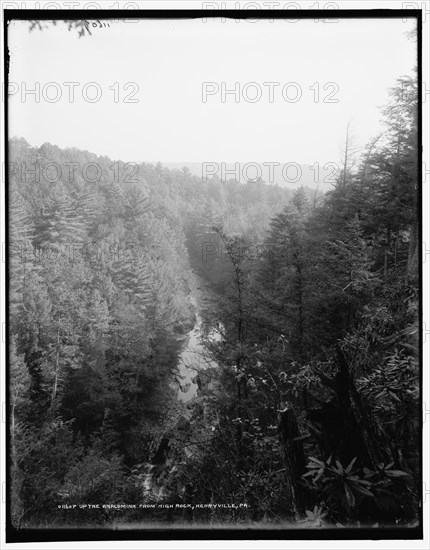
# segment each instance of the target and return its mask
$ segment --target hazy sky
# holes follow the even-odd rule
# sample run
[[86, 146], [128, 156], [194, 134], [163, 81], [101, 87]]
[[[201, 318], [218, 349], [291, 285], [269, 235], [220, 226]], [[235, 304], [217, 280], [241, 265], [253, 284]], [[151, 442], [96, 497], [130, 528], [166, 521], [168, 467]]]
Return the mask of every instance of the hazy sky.
[[[387, 91], [401, 75], [411, 74], [416, 62], [416, 43], [405, 36], [415, 22], [390, 19], [356, 19], [327, 23], [304, 20], [293, 23], [282, 21], [241, 22], [216, 20], [111, 22], [111, 27], [92, 29], [93, 35], [79, 38], [76, 30], [68, 31], [63, 23], [29, 33], [27, 22], [14, 22], [9, 29], [12, 93], [9, 115], [10, 134], [24, 137], [34, 146], [47, 141], [62, 147], [75, 147], [126, 161], [199, 162], [205, 161], [256, 162], [276, 161], [306, 163], [337, 161], [348, 120], [360, 146], [379, 131], [380, 113], [378, 107], [387, 101]], [[222, 97], [222, 88], [234, 89], [236, 81], [240, 95], [238, 104], [232, 94]], [[207, 87], [215, 93], [202, 100], [202, 87], [205, 82], [216, 83]], [[37, 98], [24, 90], [35, 89], [38, 82], [40, 91]], [[73, 85], [75, 101], [69, 102]], [[126, 96], [139, 102], [123, 102]], [[101, 93], [100, 101], [85, 100], [94, 98]], [[260, 92], [262, 97], [256, 102], [251, 102]], [[265, 82], [280, 83], [268, 87]]]

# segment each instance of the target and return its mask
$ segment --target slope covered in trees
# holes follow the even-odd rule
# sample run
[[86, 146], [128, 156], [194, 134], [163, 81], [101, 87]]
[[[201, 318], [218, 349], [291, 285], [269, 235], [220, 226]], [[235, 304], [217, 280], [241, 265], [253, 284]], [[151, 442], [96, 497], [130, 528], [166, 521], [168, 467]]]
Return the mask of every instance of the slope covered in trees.
[[[73, 149], [63, 150], [48, 144], [33, 149], [22, 139], [11, 139], [9, 188], [10, 350], [10, 401], [11, 502], [14, 526], [105, 524], [117, 520], [143, 523], [147, 520], [213, 522], [285, 521], [308, 526], [415, 524], [420, 508], [419, 440], [417, 136], [416, 87], [412, 79], [404, 79], [393, 89], [385, 111], [386, 131], [363, 152], [357, 170], [342, 171], [333, 190], [318, 201], [303, 187], [294, 192], [258, 182], [240, 183], [213, 178], [204, 183], [186, 170], [168, 170], [160, 164], [126, 164]], [[217, 302], [204, 316], [202, 368], [196, 378], [197, 396], [186, 406], [177, 400], [178, 361], [185, 335], [193, 328], [196, 316], [188, 296], [193, 270], [216, 292]], [[66, 503], [185, 504], [185, 509], [125, 510], [100, 509], [67, 511], [56, 505]]]
[[[210, 375], [217, 383], [216, 408], [217, 419], [211, 443], [194, 467], [201, 473], [200, 498], [209, 493], [234, 502], [243, 499], [252, 507], [235, 515], [242, 518], [303, 521], [305, 526], [364, 525], [413, 525], [419, 513], [420, 491], [420, 441], [417, 231], [417, 89], [412, 79], [403, 79], [391, 93], [389, 105], [384, 109], [386, 132], [377, 143], [371, 142], [355, 172], [341, 173], [334, 189], [326, 195], [322, 205], [314, 207], [302, 189], [271, 219], [258, 256], [248, 254], [252, 244], [246, 233], [232, 236], [216, 225], [213, 230], [223, 245], [231, 269], [219, 310], [224, 330], [222, 341], [206, 344], [220, 367]], [[211, 399], [211, 392], [206, 388], [205, 397]]]
[[[62, 519], [53, 505], [63, 494], [81, 502], [127, 500], [140, 484], [139, 476], [129, 474], [136, 466], [147, 463], [156, 450], [168, 416], [177, 405], [177, 365], [183, 337], [194, 325], [194, 311], [188, 299], [190, 269], [186, 235], [193, 242], [194, 215], [203, 220], [206, 208], [210, 208], [227, 223], [235, 223], [236, 214], [242, 212], [250, 226], [255, 222], [247, 210], [254, 206], [247, 187], [231, 182], [218, 188], [218, 182], [203, 183], [183, 170], [169, 171], [161, 166], [124, 164], [73, 149], [65, 150], [46, 144], [33, 149], [22, 138], [10, 141], [10, 330], [11, 436], [13, 493], [12, 506], [14, 521], [17, 526]], [[261, 230], [265, 221], [260, 211], [259, 226], [254, 226], [255, 231]], [[287, 200], [287, 192], [278, 191], [278, 196]], [[197, 241], [192, 243], [198, 257]]]

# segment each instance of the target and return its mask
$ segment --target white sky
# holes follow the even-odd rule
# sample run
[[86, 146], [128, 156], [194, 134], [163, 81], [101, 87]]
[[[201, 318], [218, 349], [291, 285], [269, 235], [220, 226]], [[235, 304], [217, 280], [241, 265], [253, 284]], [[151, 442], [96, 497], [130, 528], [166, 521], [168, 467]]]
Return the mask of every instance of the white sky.
[[[61, 147], [75, 147], [126, 161], [199, 162], [262, 162], [273, 161], [307, 163], [336, 161], [349, 118], [358, 145], [362, 146], [379, 131], [380, 112], [378, 107], [387, 102], [387, 91], [401, 75], [411, 74], [416, 62], [416, 43], [407, 39], [405, 33], [412, 28], [414, 20], [380, 19], [339, 20], [336, 24], [304, 20], [294, 23], [283, 21], [236, 22], [209, 19], [205, 24], [200, 20], [112, 22], [110, 28], [92, 29], [93, 35], [79, 38], [75, 30], [68, 31], [63, 23], [38, 31], [28, 32], [28, 22], [15, 22], [8, 28], [11, 59], [10, 80], [19, 92], [11, 97], [9, 114], [10, 134], [24, 137], [34, 146], [48, 141]], [[241, 91], [248, 82], [257, 82], [263, 92], [259, 102], [235, 102], [232, 95], [222, 104], [220, 92], [202, 101], [202, 82], [224, 83], [230, 89], [239, 81]], [[140, 89], [134, 96], [139, 103], [114, 102], [114, 92], [108, 88], [118, 81], [121, 100], [134, 89], [122, 89], [127, 82], [135, 82]], [[289, 103], [283, 99], [281, 89], [288, 82], [296, 82], [303, 92], [299, 102]], [[84, 84], [96, 81], [102, 92], [101, 100], [93, 104], [84, 100], [82, 94]], [[42, 87], [51, 81], [59, 84], [62, 95], [58, 103], [50, 103], [43, 98]], [[333, 88], [323, 91], [323, 84], [335, 81], [339, 89], [334, 96], [339, 103], [325, 103], [321, 101]], [[21, 94], [24, 85], [33, 90], [36, 82], [40, 83], [39, 103], [29, 94], [24, 102]], [[75, 102], [69, 103], [69, 90], [63, 82], [77, 82]], [[274, 103], [269, 103], [269, 90], [262, 82], [280, 82], [274, 90]], [[314, 102], [314, 92], [308, 88], [316, 82], [320, 85], [320, 102]], [[44, 91], [51, 97], [55, 97], [56, 89], [52, 87]], [[91, 98], [96, 91], [93, 87], [87, 91]], [[294, 98], [294, 87], [288, 93]]]

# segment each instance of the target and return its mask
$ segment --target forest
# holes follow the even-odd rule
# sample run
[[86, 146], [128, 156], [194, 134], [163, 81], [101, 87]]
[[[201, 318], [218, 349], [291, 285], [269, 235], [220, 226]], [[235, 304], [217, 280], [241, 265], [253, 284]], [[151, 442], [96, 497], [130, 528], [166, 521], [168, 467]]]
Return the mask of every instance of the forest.
[[[277, 525], [303, 528], [417, 526], [421, 507], [421, 421], [419, 345], [419, 228], [416, 78], [404, 77], [391, 89], [381, 113], [385, 130], [354, 156], [347, 138], [335, 185], [326, 194], [302, 187], [293, 190], [258, 181], [240, 182], [213, 177], [204, 182], [186, 169], [170, 170], [159, 164], [117, 162], [79, 149], [63, 149], [48, 143], [36, 148], [17, 136], [9, 141], [9, 402], [9, 504], [14, 528], [173, 525]], [[197, 322], [199, 345], [198, 368], [191, 378], [196, 389], [190, 400], [180, 399], [182, 386], [180, 357]], [[190, 297], [196, 285], [205, 296], [198, 305]]]

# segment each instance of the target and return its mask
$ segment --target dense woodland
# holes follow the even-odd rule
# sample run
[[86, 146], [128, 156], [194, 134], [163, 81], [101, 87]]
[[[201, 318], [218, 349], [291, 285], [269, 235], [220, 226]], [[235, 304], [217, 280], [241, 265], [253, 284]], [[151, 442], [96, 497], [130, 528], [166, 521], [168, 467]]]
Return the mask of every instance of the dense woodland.
[[[9, 335], [10, 505], [14, 527], [111, 525], [115, 523], [188, 522], [192, 525], [282, 523], [304, 527], [416, 525], [421, 498], [418, 297], [417, 87], [413, 78], [402, 78], [392, 90], [382, 113], [386, 130], [354, 158], [346, 140], [336, 185], [324, 195], [300, 187], [294, 191], [258, 181], [245, 184], [213, 178], [205, 182], [184, 170], [168, 170], [160, 164], [135, 166], [75, 149], [62, 149], [49, 144], [32, 148], [22, 137], [9, 143]], [[205, 281], [216, 299], [204, 311], [202, 368], [197, 377], [198, 393], [188, 404], [178, 401], [178, 358], [197, 315], [189, 299], [192, 271]], [[148, 509], [64, 509], [63, 504], [151, 503], [192, 506]], [[230, 508], [199, 508], [193, 504], [232, 504]], [[204, 368], [209, 357], [218, 367]]]

